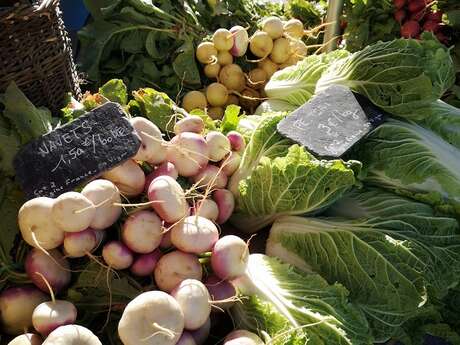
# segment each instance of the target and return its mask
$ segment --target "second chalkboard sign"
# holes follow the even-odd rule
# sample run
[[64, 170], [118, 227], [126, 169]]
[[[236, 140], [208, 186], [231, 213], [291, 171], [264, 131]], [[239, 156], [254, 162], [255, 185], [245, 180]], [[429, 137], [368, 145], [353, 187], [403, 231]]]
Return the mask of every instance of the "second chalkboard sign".
[[319, 156], [336, 158], [341, 156], [362, 138], [384, 121], [387, 115], [384, 111], [374, 106], [365, 97], [355, 94], [347, 87], [335, 85], [314, 96], [310, 101], [293, 112], [278, 124], [278, 132], [306, 147], [309, 151]]
[[15, 158], [14, 163], [17, 178], [26, 195], [30, 198], [42, 196], [55, 197], [74, 188], [88, 180], [134, 156], [137, 152], [141, 143], [139, 138], [120, 105], [109, 102], [81, 116], [75, 120], [46, 134], [24, 146]]

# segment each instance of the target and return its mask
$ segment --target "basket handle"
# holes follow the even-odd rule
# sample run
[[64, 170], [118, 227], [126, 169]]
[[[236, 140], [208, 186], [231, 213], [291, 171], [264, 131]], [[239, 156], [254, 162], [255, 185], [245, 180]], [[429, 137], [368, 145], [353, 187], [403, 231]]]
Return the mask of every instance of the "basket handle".
[[37, 12], [47, 10], [56, 7], [59, 3], [60, 0], [42, 0], [39, 6], [36, 10]]

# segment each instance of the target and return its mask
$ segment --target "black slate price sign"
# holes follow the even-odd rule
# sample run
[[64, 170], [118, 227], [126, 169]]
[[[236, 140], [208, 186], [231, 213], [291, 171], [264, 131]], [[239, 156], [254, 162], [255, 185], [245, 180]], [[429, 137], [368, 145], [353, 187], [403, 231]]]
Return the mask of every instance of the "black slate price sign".
[[136, 154], [141, 144], [139, 138], [120, 105], [109, 102], [81, 116], [75, 120], [25, 145], [16, 156], [14, 162], [17, 178], [27, 196], [31, 198], [42, 196], [55, 197], [74, 188], [93, 177], [123, 162]]
[[385, 121], [387, 114], [382, 110], [376, 107], [365, 97], [354, 93], [347, 87], [337, 85], [332, 86], [315, 96], [307, 103], [296, 110], [278, 124], [278, 131], [283, 135], [304, 146], [311, 152], [322, 157], [336, 158], [341, 156], [372, 130]]

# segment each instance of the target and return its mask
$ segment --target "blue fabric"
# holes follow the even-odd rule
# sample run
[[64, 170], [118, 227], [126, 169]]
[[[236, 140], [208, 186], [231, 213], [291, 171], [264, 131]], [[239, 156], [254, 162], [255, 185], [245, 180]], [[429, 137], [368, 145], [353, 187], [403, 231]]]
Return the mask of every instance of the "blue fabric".
[[66, 27], [68, 31], [77, 31], [83, 27], [89, 15], [89, 13], [86, 9], [83, 3], [83, 0], [60, 0], [60, 7], [63, 13], [63, 19]]

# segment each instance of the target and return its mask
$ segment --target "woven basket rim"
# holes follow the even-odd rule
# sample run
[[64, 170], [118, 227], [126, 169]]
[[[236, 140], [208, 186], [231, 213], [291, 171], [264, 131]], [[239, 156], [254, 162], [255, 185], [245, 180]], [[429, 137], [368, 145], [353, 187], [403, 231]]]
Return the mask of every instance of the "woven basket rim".
[[27, 19], [27, 17], [38, 15], [46, 15], [55, 9], [58, 5], [58, 3], [54, 4], [50, 7], [46, 7], [39, 11], [38, 8], [41, 0], [38, 2], [30, 5], [26, 4], [15, 3], [12, 7], [0, 11], [0, 21], [5, 22], [9, 22], [12, 20], [19, 18], [23, 19]]

